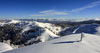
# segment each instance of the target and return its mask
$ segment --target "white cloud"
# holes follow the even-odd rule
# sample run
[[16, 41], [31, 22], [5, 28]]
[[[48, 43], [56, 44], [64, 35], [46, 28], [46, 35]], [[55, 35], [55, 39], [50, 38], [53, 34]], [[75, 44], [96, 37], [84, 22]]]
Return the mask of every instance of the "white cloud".
[[100, 5], [100, 0], [95, 2], [94, 2], [91, 4], [77, 9], [74, 9], [71, 11], [70, 12], [80, 11], [85, 9], [92, 8], [96, 6]]
[[54, 11], [56, 10], [47, 10], [43, 11], [38, 12], [40, 13], [49, 13]]
[[59, 11], [53, 10], [44, 10], [46, 11], [41, 11], [37, 13], [39, 14], [29, 15], [32, 16], [46, 16], [59, 15], [68, 15], [68, 13]]
[[32, 16], [45, 16], [47, 15], [40, 14], [37, 14], [33, 15], [29, 15]]
[[29, 15], [32, 16], [47, 16], [60, 15], [68, 15], [78, 11], [81, 11], [86, 9], [95, 7], [96, 6], [100, 5], [100, 0], [95, 2], [94, 2], [86, 6], [80, 8], [74, 9], [70, 11], [65, 12], [63, 11], [50, 10], [46, 10], [38, 12], [38, 14]]
[[91, 3], [93, 4], [100, 4], [100, 0], [98, 1]]

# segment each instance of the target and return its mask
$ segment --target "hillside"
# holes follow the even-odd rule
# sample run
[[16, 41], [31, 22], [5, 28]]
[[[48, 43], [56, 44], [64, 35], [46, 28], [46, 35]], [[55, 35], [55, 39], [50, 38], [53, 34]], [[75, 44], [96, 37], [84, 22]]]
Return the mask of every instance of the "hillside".
[[66, 28], [58, 34], [61, 36], [62, 36], [70, 34], [75, 34], [83, 32], [85, 33], [94, 34], [98, 32], [97, 30], [99, 30], [95, 28], [98, 28], [100, 25], [98, 24], [84, 24], [86, 25], [81, 25], [70, 27], [66, 27]]
[[[43, 42], [56, 38], [60, 36], [55, 35], [59, 33], [60, 30], [61, 32], [61, 28], [59, 27], [54, 26], [53, 24], [47, 23], [42, 23], [34, 21], [27, 21], [29, 20], [25, 21], [15, 20], [11, 19], [13, 20], [7, 20], [1, 23], [0, 24], [0, 42], [8, 41], [9, 44], [10, 43], [9, 45], [14, 49], [26, 46], [39, 43], [39, 42]], [[11, 40], [9, 41], [7, 40]]]
[[80, 40], [80, 34], [71, 34], [73, 35], [64, 36], [57, 39], [52, 40], [44, 42], [45, 43], [38, 43], [38, 44], [25, 47], [13, 50], [6, 52], [3, 53], [100, 53], [100, 48], [99, 50], [100, 46], [99, 43], [100, 45], [100, 38], [99, 40], [100, 36], [98, 36], [90, 34], [85, 34], [85, 37], [84, 37], [82, 42], [78, 41]]

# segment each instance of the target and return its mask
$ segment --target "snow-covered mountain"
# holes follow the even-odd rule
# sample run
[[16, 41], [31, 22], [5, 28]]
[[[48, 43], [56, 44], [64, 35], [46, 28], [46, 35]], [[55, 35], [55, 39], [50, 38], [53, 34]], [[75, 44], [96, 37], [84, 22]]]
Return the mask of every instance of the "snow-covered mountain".
[[97, 33], [97, 29], [96, 28], [100, 26], [99, 24], [85, 24], [87, 25], [82, 25], [70, 27], [65, 28], [65, 29], [58, 34], [61, 36], [62, 36], [70, 34], [74, 34], [73, 33], [75, 34], [83, 32], [86, 33], [93, 34]]
[[[99, 36], [95, 36], [100, 34], [100, 30], [98, 29], [100, 29], [99, 24], [87, 24], [75, 26], [69, 27], [64, 28], [64, 29], [59, 26], [58, 26], [54, 24], [44, 22], [40, 22], [39, 20], [39, 22], [29, 19], [23, 19], [19, 20], [21, 19], [13, 20], [15, 19], [11, 19], [9, 20], [5, 20], [1, 22], [0, 23], [0, 42], [6, 43], [14, 49], [16, 50], [9, 51], [4, 53], [30, 53], [31, 53], [35, 52], [33, 53], [62, 53], [60, 52], [64, 53], [68, 52], [69, 53], [82, 53], [81, 51], [83, 51], [83, 53], [88, 53], [91, 52], [98, 53], [99, 49], [98, 49], [100, 46], [98, 46], [100, 39], [99, 41]], [[85, 36], [82, 42], [80, 42], [80, 38], [81, 32], [84, 32], [85, 34]], [[89, 48], [93, 48], [89, 50], [88, 48]], [[64, 37], [59, 37], [62, 36]], [[97, 41], [99, 42], [94, 42]], [[85, 48], [86, 46], [86, 50]], [[39, 44], [36, 44], [37, 43]], [[30, 45], [32, 46], [29, 46]], [[89, 44], [89, 47], [88, 46]], [[19, 49], [16, 49], [17, 48]]]
[[21, 47], [27, 46], [28, 45], [35, 44], [39, 42], [43, 42], [56, 38], [60, 36], [55, 35], [59, 33], [60, 30], [61, 32], [61, 27], [58, 27], [52, 24], [48, 23], [42, 23], [34, 21], [27, 21], [13, 20], [8, 20], [6, 21], [5, 21], [1, 23], [0, 24], [1, 25], [0, 28], [0, 35], [1, 33], [0, 37], [0, 41], [3, 42], [9, 40], [11, 40], [9, 42], [11, 46], [15, 49]]
[[92, 20], [96, 21], [100, 21], [100, 19], [99, 18], [87, 19], [72, 19], [60, 18], [34, 18], [30, 19], [18, 19], [22, 21], [22, 20], [25, 21], [33, 21], [42, 22], [46, 22], [57, 21], [61, 22], [65, 21], [70, 22], [79, 22]]

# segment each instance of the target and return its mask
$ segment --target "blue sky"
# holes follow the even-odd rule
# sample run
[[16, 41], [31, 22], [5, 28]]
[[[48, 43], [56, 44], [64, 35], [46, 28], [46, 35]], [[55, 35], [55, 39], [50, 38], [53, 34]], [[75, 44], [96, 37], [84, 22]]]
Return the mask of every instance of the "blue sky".
[[76, 19], [74, 18], [78, 19], [93, 18], [100, 18], [100, 0], [0, 0], [0, 18], [3, 19], [7, 19], [11, 18], [15, 19], [19, 18], [17, 19], [22, 18], [61, 18], [72, 19]]

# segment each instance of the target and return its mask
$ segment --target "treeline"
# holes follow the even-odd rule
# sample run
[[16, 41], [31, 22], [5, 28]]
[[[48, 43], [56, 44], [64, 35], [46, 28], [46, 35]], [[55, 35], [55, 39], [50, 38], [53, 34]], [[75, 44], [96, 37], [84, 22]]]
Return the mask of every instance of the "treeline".
[[87, 24], [91, 24], [95, 23], [96, 24], [100, 24], [100, 21], [90, 20], [86, 21], [76, 22], [74, 22], [62, 21], [63, 22], [56, 21], [52, 22], [54, 21], [48, 23], [56, 24], [54, 25], [58, 26], [61, 26], [62, 28], [75, 26]]
[[41, 40], [37, 37], [41, 36], [41, 32], [42, 34], [45, 30], [42, 28], [38, 26], [35, 26], [35, 28], [29, 29], [29, 30], [22, 33], [22, 30], [24, 30], [19, 27], [15, 26], [15, 24], [5, 24], [4, 26], [0, 26], [0, 42], [4, 42], [10, 45], [14, 48], [17, 48], [29, 45], [39, 43], [37, 42], [41, 42]]

